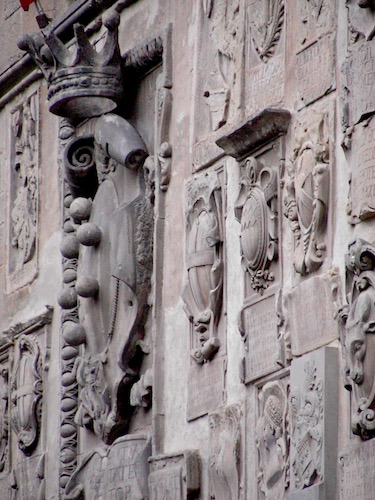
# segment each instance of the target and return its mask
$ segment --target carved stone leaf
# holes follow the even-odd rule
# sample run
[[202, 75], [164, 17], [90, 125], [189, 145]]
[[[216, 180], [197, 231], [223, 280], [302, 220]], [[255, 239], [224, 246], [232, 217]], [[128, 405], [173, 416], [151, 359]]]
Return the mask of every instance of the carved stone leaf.
[[284, 5], [284, 0], [258, 0], [250, 12], [254, 13], [250, 20], [250, 28], [255, 49], [261, 59], [265, 62], [274, 54], [281, 35], [284, 19], [285, 6]]

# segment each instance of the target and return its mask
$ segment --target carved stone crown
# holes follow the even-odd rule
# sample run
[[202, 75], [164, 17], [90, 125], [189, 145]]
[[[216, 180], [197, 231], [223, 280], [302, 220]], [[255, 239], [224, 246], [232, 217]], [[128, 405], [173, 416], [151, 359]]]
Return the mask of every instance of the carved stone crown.
[[60, 116], [72, 118], [86, 118], [100, 115], [116, 108], [121, 98], [122, 92], [122, 82], [121, 59], [118, 41], [118, 28], [120, 21], [118, 12], [114, 12], [103, 22], [107, 29], [107, 36], [103, 48], [98, 52], [88, 39], [83, 26], [79, 24], [74, 24], [75, 40], [76, 44], [69, 48], [65, 46], [52, 30], [45, 38], [38, 34], [32, 36], [27, 35], [20, 40], [18, 44], [19, 48], [28, 52], [42, 71], [47, 81], [49, 106], [51, 112]]

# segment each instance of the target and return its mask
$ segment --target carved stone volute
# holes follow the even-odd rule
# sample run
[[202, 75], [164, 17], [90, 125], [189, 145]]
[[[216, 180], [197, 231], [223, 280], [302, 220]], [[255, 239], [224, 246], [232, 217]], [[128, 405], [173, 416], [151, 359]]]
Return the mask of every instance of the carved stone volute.
[[357, 239], [349, 245], [349, 251], [346, 257], [346, 292], [348, 304], [341, 309], [342, 339], [344, 355], [346, 362], [344, 386], [353, 393], [351, 401], [352, 407], [351, 426], [352, 432], [366, 440], [375, 436], [375, 246], [361, 239]]

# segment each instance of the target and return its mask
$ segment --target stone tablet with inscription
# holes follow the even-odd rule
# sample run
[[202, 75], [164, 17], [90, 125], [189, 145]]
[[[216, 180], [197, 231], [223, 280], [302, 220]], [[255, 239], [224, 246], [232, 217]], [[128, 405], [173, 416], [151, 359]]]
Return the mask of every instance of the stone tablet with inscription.
[[355, 126], [351, 138], [351, 144], [347, 154], [351, 170], [351, 180], [349, 192], [348, 215], [351, 223], [355, 224], [363, 220], [375, 216], [375, 121], [372, 117], [369, 122], [361, 123]]
[[333, 294], [336, 289], [336, 275], [331, 276], [327, 275], [312, 277], [295, 287], [291, 293], [285, 295], [284, 299], [289, 319], [288, 324], [290, 332], [292, 354], [296, 356], [306, 353], [331, 342], [339, 337], [338, 322], [334, 319], [335, 313], [335, 304], [333, 300]]
[[373, 500], [375, 491], [375, 439], [370, 441], [361, 443], [355, 448], [341, 456], [339, 460], [340, 468], [340, 486], [341, 500]]
[[291, 366], [290, 409], [290, 492], [285, 498], [302, 500], [311, 499], [332, 499], [336, 497], [337, 484], [336, 477], [336, 458], [338, 434], [337, 428], [338, 416], [338, 379], [340, 375], [338, 363], [338, 349], [333, 347], [325, 347], [293, 360]]
[[273, 372], [280, 368], [277, 362], [279, 351], [279, 345], [277, 337], [278, 332], [277, 325], [277, 318], [275, 306], [275, 296], [271, 295], [253, 304], [244, 307], [241, 313], [241, 322], [243, 331], [246, 338], [246, 354], [243, 363], [243, 367], [244, 371], [243, 376], [244, 382], [248, 383], [256, 379]]
[[194, 450], [187, 450], [182, 453], [178, 453], [170, 455], [161, 455], [149, 458], [150, 465], [149, 488], [150, 500], [181, 500], [195, 498], [199, 494], [200, 488], [200, 460], [198, 452]]
[[147, 481], [149, 472], [148, 459], [151, 450], [149, 438], [143, 435], [127, 435], [116, 440], [109, 449], [102, 448], [90, 453], [83, 459], [66, 486], [64, 499], [76, 498], [79, 491], [84, 492], [84, 498], [93, 499], [111, 500], [119, 498], [138, 500], [142, 500], [148, 497], [148, 485]]

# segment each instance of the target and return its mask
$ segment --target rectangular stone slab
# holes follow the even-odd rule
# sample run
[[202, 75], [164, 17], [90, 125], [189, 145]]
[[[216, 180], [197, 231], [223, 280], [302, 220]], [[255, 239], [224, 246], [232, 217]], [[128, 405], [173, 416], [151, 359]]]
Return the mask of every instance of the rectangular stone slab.
[[373, 500], [375, 491], [375, 439], [360, 443], [360, 444], [340, 457], [339, 461], [340, 467], [340, 491], [342, 500]]

